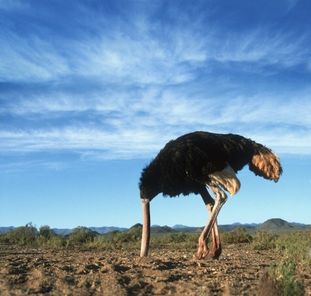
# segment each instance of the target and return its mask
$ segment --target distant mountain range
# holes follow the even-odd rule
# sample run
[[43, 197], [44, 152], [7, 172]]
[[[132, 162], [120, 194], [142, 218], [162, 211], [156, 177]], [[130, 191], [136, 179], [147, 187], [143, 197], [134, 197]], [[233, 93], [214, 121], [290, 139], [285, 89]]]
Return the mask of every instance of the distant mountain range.
[[294, 223], [296, 222], [290, 223], [284, 220], [277, 218], [272, 218], [274, 219], [270, 219], [259, 225], [258, 225], [257, 229], [259, 230], [272, 232], [279, 231], [296, 230], [300, 230], [311, 229], [311, 225], [304, 224], [300, 223]]
[[[115, 231], [120, 231], [120, 232], [128, 230], [128, 228], [124, 228], [111, 226], [105, 226], [101, 227], [89, 227], [91, 230], [96, 232], [100, 234], [104, 234], [109, 233]], [[61, 235], [66, 235], [70, 234], [73, 230], [74, 229], [66, 228], [51, 228], [56, 234]], [[10, 226], [8, 227], [0, 227], [0, 233], [5, 233], [9, 231], [14, 229], [16, 227]]]
[[[311, 229], [311, 225], [293, 222], [288, 222], [282, 219], [278, 218], [273, 218], [268, 220], [263, 223], [255, 224], [257, 223], [244, 223], [246, 224], [239, 223], [227, 224], [219, 226], [222, 231], [229, 231], [233, 230], [237, 228], [245, 228], [251, 230], [256, 230], [272, 232], [279, 232], [291, 230], [304, 230]], [[202, 227], [192, 227], [180, 224], [177, 224], [171, 227], [167, 226], [151, 225], [151, 233], [159, 233], [186, 232], [200, 232], [202, 229]], [[106, 234], [112, 232], [123, 232], [133, 228], [142, 227], [140, 223], [134, 225], [130, 228], [126, 228], [110, 226], [96, 227], [90, 227], [88, 228], [100, 234]], [[55, 233], [59, 235], [67, 235], [71, 233], [73, 229], [62, 228], [51, 228]], [[9, 231], [14, 229], [14, 226], [8, 227], [0, 227], [0, 233], [5, 233]]]

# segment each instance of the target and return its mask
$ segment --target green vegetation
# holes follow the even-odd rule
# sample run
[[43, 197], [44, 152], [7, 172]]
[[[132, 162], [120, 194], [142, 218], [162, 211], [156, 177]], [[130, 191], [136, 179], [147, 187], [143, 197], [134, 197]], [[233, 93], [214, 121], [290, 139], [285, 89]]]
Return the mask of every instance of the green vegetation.
[[276, 246], [275, 247], [278, 252], [283, 254], [284, 257], [288, 258], [297, 262], [302, 266], [311, 266], [311, 231], [298, 231], [292, 232], [282, 234], [276, 241]]
[[274, 265], [270, 267], [269, 274], [271, 278], [275, 281], [280, 290], [284, 296], [304, 296], [304, 287], [301, 281], [297, 279], [297, 263], [291, 259], [287, 258], [283, 258], [279, 263]]
[[41, 226], [39, 229], [39, 237], [46, 241], [51, 239], [51, 238], [56, 235], [55, 234], [50, 228], [51, 227], [44, 225], [46, 226]]
[[66, 241], [66, 245], [67, 247], [71, 247], [87, 245], [93, 242], [95, 237], [99, 234], [93, 231], [88, 228], [79, 226], [80, 227], [75, 228], [67, 238]]
[[268, 232], [262, 231], [257, 231], [253, 237], [252, 246], [255, 250], [267, 250], [274, 249], [275, 247], [276, 240], [278, 236], [276, 234], [272, 234]]
[[37, 246], [38, 230], [30, 223], [29, 223], [24, 226], [18, 227], [4, 234], [1, 234], [0, 238], [0, 242], [12, 245], [24, 246], [33, 247]]
[[279, 261], [271, 266], [269, 270], [269, 275], [279, 288], [283, 296], [284, 295], [297, 296], [304, 295], [304, 289], [302, 281], [299, 276], [302, 272], [311, 273], [311, 231], [294, 231], [284, 232], [278, 235], [261, 231], [256, 233], [252, 244], [255, 250], [271, 250], [277, 253], [280, 257]]
[[224, 243], [230, 244], [247, 243], [251, 243], [253, 239], [253, 238], [245, 228], [237, 228], [231, 231], [221, 233], [222, 241]]
[[50, 229], [50, 227], [45, 225], [45, 226], [40, 226], [38, 235], [35, 239], [36, 243], [37, 246], [49, 248], [55, 248], [55, 249], [64, 247], [66, 245], [66, 241], [64, 237], [56, 235], [52, 229]]
[[[273, 280], [280, 290], [283, 295], [295, 295], [299, 296], [304, 294], [304, 290], [302, 282], [298, 275], [305, 273], [311, 273], [311, 230], [282, 232], [278, 234], [265, 231], [250, 232], [246, 229], [242, 228], [238, 228], [231, 231], [223, 232], [221, 234], [223, 244], [236, 244], [247, 243], [252, 248], [259, 251], [270, 251], [275, 253], [279, 256], [279, 260], [269, 268], [269, 277]], [[103, 250], [104, 249], [114, 250], [119, 249], [139, 249], [141, 236], [141, 224], [136, 224], [127, 231], [123, 232], [116, 231], [105, 234], [99, 234], [85, 227], [77, 227], [67, 236], [58, 235], [48, 226], [43, 226], [38, 229], [30, 223], [25, 226], [19, 227], [0, 235], [0, 243], [12, 246], [18, 246], [36, 248], [36, 247], [57, 249], [62, 248], [95, 249]], [[199, 234], [194, 232], [185, 233], [183, 232], [166, 232], [161, 229], [153, 232], [151, 236], [151, 243], [152, 249], [159, 249], [168, 247], [182, 249], [189, 249], [191, 248], [195, 250]]]

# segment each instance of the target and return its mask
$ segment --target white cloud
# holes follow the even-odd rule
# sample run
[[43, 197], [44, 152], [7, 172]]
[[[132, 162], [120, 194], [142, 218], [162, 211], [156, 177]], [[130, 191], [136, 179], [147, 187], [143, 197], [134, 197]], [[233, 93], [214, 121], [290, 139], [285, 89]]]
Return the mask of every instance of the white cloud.
[[[143, 90], [128, 92], [96, 93], [93, 97], [45, 96], [34, 97], [11, 108], [10, 113], [25, 118], [30, 118], [36, 122], [36, 126], [29, 127], [11, 128], [0, 131], [0, 150], [5, 153], [11, 151], [19, 152], [48, 151], [76, 151], [85, 157], [114, 158], [132, 158], [151, 157], [169, 140], [187, 132], [195, 130], [206, 130], [224, 133], [228, 132], [239, 133], [272, 147], [283, 153], [311, 154], [311, 140], [310, 136], [311, 124], [310, 114], [311, 108], [311, 101], [307, 90], [299, 92], [292, 98], [291, 94], [276, 96], [271, 94], [246, 98], [240, 95], [235, 98], [221, 97], [204, 98], [201, 93], [193, 95], [193, 88], [188, 90], [183, 89], [150, 87]], [[48, 120], [56, 115], [61, 121], [50, 126]], [[71, 119], [69, 112], [75, 112], [75, 119], [62, 123], [62, 119]], [[93, 112], [88, 118], [84, 116], [84, 111]], [[4, 107], [1, 114], [9, 113], [8, 109]], [[41, 127], [40, 120], [45, 123]]]
[[[180, 29], [170, 28], [165, 36], [154, 36], [151, 30], [151, 24], [147, 24], [144, 35], [139, 38], [117, 34], [111, 35], [105, 32], [101, 37], [80, 41], [74, 45], [73, 52], [76, 61], [75, 68], [76, 74], [100, 77], [103, 81], [118, 82], [122, 81], [123, 84], [158, 84], [163, 85], [184, 83], [196, 79], [202, 69], [206, 70], [210, 67], [209, 62], [218, 62], [232, 68], [231, 62], [246, 63], [252, 63], [258, 66], [244, 69], [248, 71], [263, 71], [262, 67], [267, 65], [280, 66], [285, 68], [307, 63], [308, 51], [305, 45], [306, 36], [301, 35], [293, 37], [291, 33], [277, 32], [271, 33], [268, 28], [256, 29], [241, 33], [227, 33], [210, 30], [198, 30], [194, 27]], [[272, 70], [267, 71], [270, 76]]]
[[308, 52], [304, 45], [306, 36], [301, 35], [293, 37], [290, 32], [286, 33], [280, 31], [278, 32], [270, 32], [268, 28], [261, 28], [259, 29], [251, 30], [245, 33], [231, 33], [226, 38], [220, 40], [214, 39], [210, 39], [210, 47], [209, 58], [224, 63], [232, 62], [247, 63], [256, 63], [260, 66], [271, 65], [279, 65], [286, 68], [291, 67], [300, 63], [304, 64], [308, 55]]
[[290, 92], [277, 94], [268, 92], [246, 97], [242, 94], [225, 94], [211, 95], [205, 94], [194, 87], [188, 85], [188, 88], [163, 87], [146, 87], [142, 89], [114, 89], [74, 95], [60, 92], [46, 94], [32, 95], [14, 101], [12, 96], [12, 102], [7, 105], [0, 106], [0, 114], [10, 113], [22, 116], [28, 116], [32, 114], [41, 114], [48, 118], [56, 114], [66, 117], [65, 112], [78, 112], [92, 111], [102, 115], [106, 114], [108, 119], [117, 120], [114, 116], [118, 113], [121, 121], [134, 120], [149, 122], [159, 120], [167, 125], [194, 124], [214, 125], [235, 123], [256, 124], [279, 124], [298, 125], [307, 127], [311, 125], [311, 119], [308, 115], [311, 111], [311, 101], [309, 88], [298, 92]]
[[192, 38], [188, 40], [187, 52], [183, 52], [178, 48], [180, 41], [176, 40], [168, 40], [156, 38], [148, 34], [138, 39], [127, 37], [123, 35], [107, 36], [104, 34], [102, 37], [77, 43], [75, 47], [75, 55], [80, 57], [77, 61], [75, 68], [80, 75], [93, 76], [101, 77], [102, 81], [119, 82], [122, 80], [122, 84], [179, 84], [193, 79], [194, 77], [191, 71], [191, 66], [204, 61], [204, 51], [194, 48], [195, 40]]
[[80, 152], [83, 156], [102, 155], [101, 157], [106, 159], [113, 158], [138, 158], [145, 157], [152, 151], [159, 147], [160, 140], [163, 136], [159, 132], [150, 133], [147, 131], [139, 129], [127, 130], [122, 130], [112, 133], [99, 129], [87, 127], [67, 127], [65, 128], [58, 128], [41, 130], [19, 131], [10, 132], [0, 131], [0, 138], [2, 139], [0, 147], [0, 152], [27, 152], [50, 151], [65, 151], [67, 150]]
[[[290, 67], [294, 65], [308, 63], [307, 57], [308, 52], [304, 44], [305, 38], [302, 34], [294, 38], [289, 33], [279, 32], [270, 33], [268, 28], [253, 29], [242, 33], [231, 32], [225, 33], [210, 29], [203, 31], [198, 24], [182, 30], [174, 27], [168, 27], [166, 34], [155, 34], [154, 31], [163, 29], [145, 20], [142, 36], [132, 32], [131, 35], [122, 34], [113, 25], [110, 32], [106, 29], [94, 37], [85, 37], [74, 40], [65, 40], [60, 37], [45, 39], [34, 34], [26, 39], [10, 31], [0, 35], [1, 58], [0, 63], [0, 80], [5, 81], [39, 81], [58, 80], [70, 76], [93, 77], [107, 83], [120, 83], [129, 85], [138, 84], [156, 84], [160, 85], [179, 84], [194, 80], [199, 74], [199, 70], [208, 69], [210, 61], [216, 61], [223, 64], [233, 62], [258, 64], [257, 71], [261, 70], [260, 66], [269, 65], [280, 65], [284, 67]], [[121, 26], [127, 26], [124, 22]]]
[[[200, 53], [188, 51], [187, 56], [177, 56], [159, 40], [153, 40], [148, 36], [141, 40], [135, 40], [122, 36], [104, 36], [90, 40], [74, 41], [67, 45], [57, 49], [58, 45], [36, 37], [24, 39], [11, 33], [4, 38], [2, 34], [0, 41], [2, 59], [0, 61], [0, 79], [3, 81], [44, 81], [60, 79], [71, 75], [75, 75], [85, 77], [99, 77], [102, 81], [115, 83], [122, 81], [123, 84], [147, 84], [154, 83], [158, 84], [177, 83], [181, 83], [193, 79], [193, 75], [186, 66], [179, 65], [184, 62], [196, 62], [199, 58]], [[61, 40], [57, 42], [65, 42]]]
[[65, 169], [67, 165], [63, 162], [57, 161], [35, 160], [37, 161], [19, 161], [13, 160], [15, 161], [5, 162], [1, 162], [0, 164], [0, 168], [1, 172], [6, 173], [25, 171], [27, 169], [36, 167], [37, 168], [41, 168], [54, 171], [60, 171]]
[[[5, 104], [0, 104], [0, 116], [10, 116], [17, 120], [10, 125], [6, 122], [0, 133], [0, 148], [1, 152], [16, 151], [57, 151], [64, 150], [77, 151], [85, 157], [122, 158], [144, 157], [155, 153], [169, 139], [192, 130], [205, 130], [240, 133], [266, 142], [285, 151], [306, 151], [310, 148], [311, 110], [310, 89], [276, 93], [260, 90], [260, 95], [248, 95], [246, 89], [238, 89], [244, 84], [228, 86], [228, 81], [214, 76], [217, 65], [231, 70], [239, 64], [236, 73], [246, 71], [263, 72], [266, 65], [272, 66], [267, 73], [301, 64], [310, 65], [304, 32], [297, 36], [278, 30], [270, 31], [268, 27], [252, 28], [240, 32], [209, 26], [198, 16], [195, 21], [191, 19], [176, 19], [177, 26], [153, 21], [148, 15], [136, 16], [130, 21], [116, 21], [109, 18], [103, 27], [100, 21], [93, 21], [91, 28], [99, 27], [97, 34], [82, 34], [78, 37], [66, 40], [60, 34], [52, 38], [39, 37], [35, 32], [27, 38], [3, 29], [0, 33], [0, 80], [8, 82], [44, 83], [53, 80], [53, 87], [32, 93], [14, 92], [2, 94], [0, 98], [5, 98]], [[79, 84], [77, 77], [82, 81], [96, 81], [96, 85], [83, 92], [79, 93], [74, 84]], [[296, 1], [288, 1], [292, 8]], [[243, 69], [243, 64], [253, 64]], [[63, 85], [70, 80], [73, 85]]]
[[0, 67], [0, 81], [43, 81], [55, 79], [70, 74], [70, 68], [66, 60], [58, 51], [58, 49], [49, 42], [43, 40], [37, 37], [33, 37], [29, 39], [25, 39], [14, 34], [10, 33], [0, 34], [0, 50], [1, 54]]
[[311, 119], [308, 115], [311, 111], [311, 98], [308, 92], [303, 91], [300, 93], [295, 93], [294, 98], [292, 93], [278, 95], [274, 94], [264, 93], [247, 98], [241, 95], [238, 97], [228, 101], [228, 105], [224, 108], [219, 108], [221, 115], [214, 118], [214, 122], [220, 123], [223, 122], [237, 122], [248, 124], [256, 124], [293, 125], [311, 127]]
[[[131, 126], [127, 129], [120, 129], [113, 132], [109, 132], [99, 128], [86, 126], [84, 127], [72, 127], [22, 131], [0, 131], [1, 144], [0, 149], [1, 153], [26, 152], [38, 152], [47, 151], [60, 152], [67, 151], [79, 153], [83, 157], [108, 159], [137, 158], [149, 158], [160, 150], [167, 141], [179, 135], [174, 127], [169, 127], [165, 129], [160, 126], [150, 129], [146, 127], [137, 127]], [[311, 148], [311, 141], [310, 130], [305, 131], [299, 130], [294, 131], [282, 127], [266, 129], [260, 128], [256, 129], [241, 125], [240, 130], [243, 135], [271, 147], [279, 153], [310, 154]], [[234, 126], [230, 132], [235, 131]], [[229, 132], [227, 129], [222, 132]]]

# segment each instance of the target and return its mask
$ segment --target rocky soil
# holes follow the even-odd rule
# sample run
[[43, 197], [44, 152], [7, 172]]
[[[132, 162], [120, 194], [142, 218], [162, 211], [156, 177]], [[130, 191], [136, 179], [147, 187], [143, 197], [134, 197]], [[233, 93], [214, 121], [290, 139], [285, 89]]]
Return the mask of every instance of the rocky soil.
[[0, 248], [0, 295], [117, 295], [229, 295], [277, 295], [272, 283], [265, 279], [265, 273], [269, 265], [278, 258], [271, 252], [253, 250], [246, 244], [225, 246], [222, 256], [219, 260], [206, 259], [202, 260], [192, 260], [193, 250], [174, 250], [170, 248], [159, 250], [152, 250], [150, 257], [141, 259], [138, 255], [138, 250], [92, 251], [65, 250], [15, 249], [8, 246]]

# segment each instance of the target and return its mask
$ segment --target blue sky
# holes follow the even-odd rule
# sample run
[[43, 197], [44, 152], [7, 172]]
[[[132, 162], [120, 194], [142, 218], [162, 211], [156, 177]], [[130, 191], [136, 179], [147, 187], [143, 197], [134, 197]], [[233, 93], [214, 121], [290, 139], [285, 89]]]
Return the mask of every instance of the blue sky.
[[[138, 180], [142, 169], [168, 140], [194, 130], [241, 134], [271, 147], [280, 157], [285, 172], [277, 184], [256, 177], [246, 168], [238, 174], [242, 184], [240, 192], [228, 201], [219, 216], [220, 224], [239, 222], [262, 222], [268, 218], [277, 217], [296, 222], [311, 223], [310, 189], [311, 183], [311, 41], [310, 18], [311, 2], [307, 0], [217, 1], [72, 1], [55, 1], [0, 0], [0, 226], [21, 225], [31, 222], [38, 226], [47, 224], [53, 227], [97, 226], [110, 225], [129, 227], [141, 220]], [[170, 199], [159, 196], [152, 201], [152, 224], [173, 224], [204, 225], [208, 215], [200, 197], [193, 196]]]

